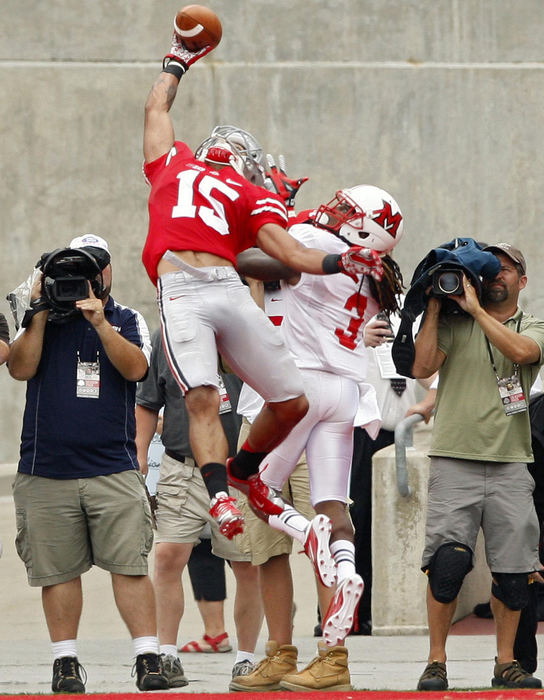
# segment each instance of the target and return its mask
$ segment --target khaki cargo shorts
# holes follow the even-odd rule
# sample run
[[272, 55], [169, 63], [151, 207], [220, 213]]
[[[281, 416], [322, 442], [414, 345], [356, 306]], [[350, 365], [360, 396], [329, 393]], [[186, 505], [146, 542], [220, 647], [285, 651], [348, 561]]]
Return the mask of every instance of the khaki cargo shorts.
[[241, 551], [237, 543], [228, 539], [219, 532], [218, 524], [209, 513], [210, 498], [199, 469], [192, 459], [186, 458], [185, 464], [163, 453], [159, 480], [157, 484], [157, 510], [155, 514], [157, 526], [154, 540], [158, 543], [198, 544], [202, 531], [209, 525], [211, 532], [212, 552], [219, 557], [231, 561], [249, 561], [249, 556]]
[[147, 575], [147, 557], [153, 542], [153, 533], [150, 507], [143, 487], [144, 481], [140, 471], [128, 470], [116, 474], [80, 479], [53, 479], [17, 473], [14, 481], [13, 491], [16, 513], [16, 549], [27, 569], [28, 581], [31, 586], [46, 586], [66, 582], [78, 577], [94, 564], [110, 572], [126, 575]]

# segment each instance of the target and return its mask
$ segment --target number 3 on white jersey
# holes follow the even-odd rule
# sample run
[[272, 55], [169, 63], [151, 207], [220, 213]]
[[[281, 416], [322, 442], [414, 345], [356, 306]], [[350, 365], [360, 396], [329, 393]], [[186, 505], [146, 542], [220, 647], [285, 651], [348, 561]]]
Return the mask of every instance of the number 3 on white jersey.
[[177, 204], [172, 209], [172, 219], [181, 217], [192, 218], [200, 217], [204, 223], [214, 229], [221, 235], [226, 235], [230, 233], [224, 210], [223, 204], [211, 195], [212, 190], [218, 190], [227, 196], [231, 201], [235, 201], [239, 196], [239, 192], [223, 182], [209, 175], [204, 175], [198, 185], [198, 192], [210, 203], [210, 207], [201, 205], [197, 207], [193, 202], [193, 188], [195, 180], [200, 172], [193, 170], [182, 170], [177, 176], [179, 183]]

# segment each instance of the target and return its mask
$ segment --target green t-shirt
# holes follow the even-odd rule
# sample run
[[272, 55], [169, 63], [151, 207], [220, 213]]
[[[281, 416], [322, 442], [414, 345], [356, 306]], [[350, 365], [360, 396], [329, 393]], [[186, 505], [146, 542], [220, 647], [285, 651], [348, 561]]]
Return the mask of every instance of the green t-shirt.
[[[447, 356], [439, 372], [439, 383], [430, 455], [497, 462], [533, 462], [529, 416], [528, 411], [508, 416], [504, 411], [484, 334], [480, 326], [471, 316], [445, 316], [440, 320], [438, 334], [438, 346]], [[515, 331], [520, 318], [520, 333], [533, 339], [540, 346], [541, 357], [538, 363], [520, 366], [518, 372], [527, 403], [530, 392], [544, 358], [544, 322], [518, 309], [517, 313], [503, 324]], [[514, 364], [491, 345], [493, 355], [498, 374], [501, 378], [513, 376]]]

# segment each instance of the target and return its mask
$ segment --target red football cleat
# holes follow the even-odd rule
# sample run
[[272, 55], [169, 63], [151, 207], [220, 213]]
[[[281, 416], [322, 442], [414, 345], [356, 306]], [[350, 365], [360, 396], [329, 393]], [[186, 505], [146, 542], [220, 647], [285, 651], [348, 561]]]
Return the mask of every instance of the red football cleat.
[[258, 474], [251, 476], [248, 480], [249, 486], [248, 499], [251, 506], [257, 510], [269, 515], [278, 515], [282, 513], [285, 507], [285, 503], [282, 498], [279, 492], [264, 483]]
[[249, 493], [249, 481], [245, 480], [239, 479], [232, 474], [231, 469], [231, 465], [233, 460], [232, 456], [226, 460], [226, 464], [227, 478], [228, 485], [233, 487], [240, 491], [247, 496]]
[[243, 532], [244, 519], [242, 514], [236, 506], [236, 500], [224, 492], [220, 492], [210, 501], [210, 508], [209, 512], [219, 525], [220, 532], [229, 539], [232, 539], [234, 536]]
[[230, 468], [233, 458], [228, 458], [226, 462], [227, 480], [229, 485], [246, 495], [251, 506], [257, 510], [267, 515], [279, 515], [284, 509], [285, 504], [279, 493], [272, 488], [263, 483], [258, 474], [253, 474], [246, 480], [239, 479], [233, 475]]

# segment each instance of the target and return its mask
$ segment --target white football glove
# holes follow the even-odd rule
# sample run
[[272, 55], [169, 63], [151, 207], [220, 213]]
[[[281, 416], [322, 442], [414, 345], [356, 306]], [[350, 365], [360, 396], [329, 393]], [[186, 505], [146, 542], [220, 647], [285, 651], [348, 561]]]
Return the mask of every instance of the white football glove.
[[357, 281], [359, 275], [369, 275], [378, 282], [382, 280], [384, 272], [381, 259], [377, 251], [359, 246], [352, 246], [340, 256], [339, 266], [340, 271]]

